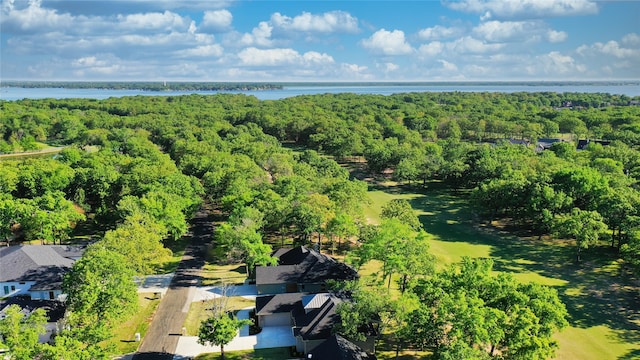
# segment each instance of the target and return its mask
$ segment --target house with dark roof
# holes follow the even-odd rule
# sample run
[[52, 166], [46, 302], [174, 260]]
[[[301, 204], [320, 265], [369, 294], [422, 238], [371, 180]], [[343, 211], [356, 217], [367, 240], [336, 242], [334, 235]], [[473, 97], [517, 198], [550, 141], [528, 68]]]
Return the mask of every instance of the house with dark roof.
[[355, 269], [328, 256], [302, 246], [291, 249], [287, 248], [276, 250], [273, 255], [278, 259], [278, 266], [256, 266], [256, 283], [258, 294], [275, 294], [301, 292], [312, 293], [326, 291], [326, 280], [348, 281], [357, 279], [358, 275]]
[[603, 146], [607, 146], [610, 145], [611, 141], [605, 140], [600, 140], [582, 139], [584, 140], [579, 140], [577, 146], [577, 150], [585, 150], [590, 143], [594, 143], [599, 144]]
[[371, 355], [364, 351], [360, 347], [339, 335], [335, 334], [320, 344], [318, 346], [308, 353], [308, 359], [319, 360], [376, 360], [375, 355]]
[[40, 299], [59, 300], [62, 294], [62, 282], [64, 274], [72, 267], [74, 262], [82, 256], [84, 248], [79, 246], [59, 245], [19, 245], [0, 248], [0, 297], [8, 297], [20, 295], [29, 295], [32, 300]]
[[540, 152], [542, 151], [551, 149], [554, 143], [560, 142], [564, 142], [565, 140], [564, 139], [556, 138], [539, 138], [537, 142], [535, 150], [536, 152]]

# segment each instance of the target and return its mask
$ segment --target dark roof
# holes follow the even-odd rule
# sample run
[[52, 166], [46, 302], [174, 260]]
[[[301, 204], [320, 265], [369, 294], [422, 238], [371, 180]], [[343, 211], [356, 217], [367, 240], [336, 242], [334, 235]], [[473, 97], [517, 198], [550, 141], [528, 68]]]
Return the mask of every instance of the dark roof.
[[18, 305], [24, 310], [28, 311], [29, 313], [38, 308], [42, 308], [47, 312], [48, 322], [56, 322], [64, 317], [65, 307], [62, 302], [51, 300], [32, 300], [28, 297], [20, 296], [15, 296], [0, 301], [0, 314], [3, 312], [5, 308], [11, 305]]
[[332, 335], [332, 336], [320, 344], [311, 351], [309, 353], [313, 360], [376, 360], [375, 355], [370, 355], [365, 352], [358, 346], [339, 335]]
[[279, 266], [260, 266], [256, 268], [256, 285], [287, 283], [322, 283], [329, 279], [338, 280], [353, 280], [358, 277], [357, 272], [349, 266], [321, 253], [303, 246], [300, 246], [292, 249], [280, 249], [274, 252], [273, 256], [278, 258], [279, 262]]
[[340, 318], [336, 311], [338, 306], [343, 300], [334, 295], [328, 295], [321, 306], [318, 307], [305, 309], [301, 301], [295, 308], [292, 313], [295, 326], [294, 333], [300, 336], [305, 340], [325, 339], [330, 337], [335, 324], [339, 322]]
[[80, 256], [84, 250], [82, 247], [78, 247], [63, 245], [20, 245], [18, 246], [4, 247], [0, 248], [0, 282], [6, 282], [13, 281], [18, 282], [35, 281], [36, 283], [31, 290], [47, 290], [60, 289], [63, 274], [71, 268], [76, 258]]
[[584, 150], [591, 142], [606, 146], [610, 145], [611, 141], [607, 140], [598, 140], [584, 139], [578, 141], [577, 148], [579, 150]]
[[261, 296], [256, 298], [256, 315], [267, 315], [279, 313], [290, 312], [295, 308], [302, 299], [304, 293], [286, 293], [267, 296]]

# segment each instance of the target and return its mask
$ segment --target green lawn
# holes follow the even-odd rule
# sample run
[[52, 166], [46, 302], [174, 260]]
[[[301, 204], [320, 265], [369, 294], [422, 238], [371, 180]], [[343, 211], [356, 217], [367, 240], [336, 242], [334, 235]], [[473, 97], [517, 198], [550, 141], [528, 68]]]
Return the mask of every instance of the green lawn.
[[[184, 325], [188, 336], [197, 336], [201, 322], [205, 320], [212, 315], [211, 309], [217, 300], [211, 300], [207, 301], [196, 301], [191, 304], [185, 320]], [[255, 301], [236, 296], [237, 297], [228, 297], [227, 304], [228, 311], [236, 311], [245, 308], [255, 306]]]
[[153, 293], [141, 293], [139, 296], [139, 309], [127, 321], [117, 326], [114, 330], [114, 337], [108, 342], [116, 347], [114, 354], [128, 354], [136, 351], [140, 343], [133, 341], [135, 337], [135, 333], [140, 333], [143, 338], [147, 331], [156, 309], [160, 301]]
[[[225, 360], [245, 360], [249, 359], [258, 360], [282, 360], [291, 358], [289, 348], [272, 348], [268, 349], [262, 349], [239, 351], [225, 352]], [[198, 360], [215, 360], [222, 359], [220, 353], [208, 353], [199, 355], [194, 359]]]
[[[584, 261], [580, 264], [574, 263], [574, 248], [572, 242], [525, 236], [516, 236], [495, 226], [489, 226], [476, 216], [476, 212], [467, 204], [463, 193], [453, 193], [436, 184], [432, 184], [425, 190], [416, 191], [410, 188], [398, 186], [385, 187], [379, 185], [369, 193], [372, 202], [365, 215], [373, 222], [379, 221], [380, 207], [391, 199], [401, 198], [409, 200], [416, 211], [426, 231], [433, 236], [430, 250], [436, 257], [440, 266], [459, 261], [462, 256], [493, 258], [495, 270], [509, 272], [523, 282], [533, 281], [555, 287], [568, 308], [571, 326], [555, 336], [561, 345], [556, 359], [604, 360], [640, 358], [640, 299], [638, 286], [633, 284], [623, 272], [611, 250], [605, 244], [584, 253]], [[365, 267], [364, 271], [370, 273], [376, 271]]]

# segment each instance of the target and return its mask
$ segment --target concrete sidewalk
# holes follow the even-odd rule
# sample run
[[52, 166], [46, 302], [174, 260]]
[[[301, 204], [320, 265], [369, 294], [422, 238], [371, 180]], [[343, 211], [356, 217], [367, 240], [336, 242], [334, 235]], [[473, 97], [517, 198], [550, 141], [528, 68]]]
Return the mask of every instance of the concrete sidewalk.
[[134, 281], [138, 287], [138, 293], [160, 293], [163, 295], [165, 295], [175, 274], [176, 273], [170, 273], [168, 274], [158, 275], [154, 275], [139, 277], [135, 277]]

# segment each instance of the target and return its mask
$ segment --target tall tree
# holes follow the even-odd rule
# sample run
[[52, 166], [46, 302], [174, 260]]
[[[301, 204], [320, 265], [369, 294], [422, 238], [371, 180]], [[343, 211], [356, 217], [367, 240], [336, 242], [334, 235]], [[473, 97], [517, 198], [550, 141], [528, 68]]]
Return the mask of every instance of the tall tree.
[[559, 217], [554, 226], [556, 235], [563, 237], [569, 237], [576, 240], [576, 261], [581, 261], [581, 254], [582, 250], [586, 249], [593, 245], [595, 245], [602, 235], [607, 230], [607, 226], [603, 221], [602, 216], [596, 211], [587, 211], [574, 208], [569, 214]]
[[94, 245], [89, 247], [79, 260], [75, 262], [71, 270], [64, 276], [63, 289], [68, 296], [67, 301], [67, 308], [70, 312], [69, 323], [74, 337], [87, 344], [96, 344], [110, 337], [112, 327], [117, 325], [118, 321], [136, 310], [138, 303], [137, 289], [133, 279], [134, 273], [122, 255]]
[[422, 226], [415, 211], [407, 200], [403, 199], [394, 199], [382, 206], [381, 215], [382, 219], [390, 219], [394, 218], [405, 224], [409, 226], [414, 230], [419, 230]]

